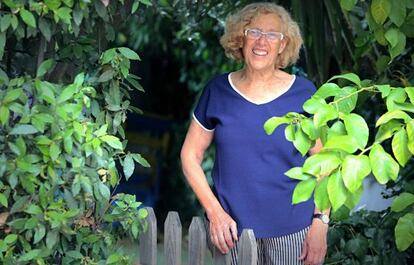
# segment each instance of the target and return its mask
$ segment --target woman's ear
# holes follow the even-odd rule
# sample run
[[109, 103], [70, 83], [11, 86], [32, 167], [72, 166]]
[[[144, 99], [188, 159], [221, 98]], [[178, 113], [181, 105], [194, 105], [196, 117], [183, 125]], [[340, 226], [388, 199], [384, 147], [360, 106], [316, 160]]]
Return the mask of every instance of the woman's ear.
[[288, 38], [285, 36], [281, 42], [279, 48], [278, 54], [281, 54], [284, 50], [286, 47], [288, 43]]

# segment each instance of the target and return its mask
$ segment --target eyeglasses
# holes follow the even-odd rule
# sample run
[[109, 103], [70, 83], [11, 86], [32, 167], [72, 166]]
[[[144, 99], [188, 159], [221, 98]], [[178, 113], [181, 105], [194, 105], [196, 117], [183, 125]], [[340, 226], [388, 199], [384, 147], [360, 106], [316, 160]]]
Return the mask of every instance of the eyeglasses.
[[257, 29], [247, 29], [244, 31], [244, 35], [248, 38], [253, 40], [257, 40], [263, 35], [265, 36], [268, 41], [274, 42], [279, 40], [283, 40], [284, 36], [283, 33], [279, 32], [263, 32]]

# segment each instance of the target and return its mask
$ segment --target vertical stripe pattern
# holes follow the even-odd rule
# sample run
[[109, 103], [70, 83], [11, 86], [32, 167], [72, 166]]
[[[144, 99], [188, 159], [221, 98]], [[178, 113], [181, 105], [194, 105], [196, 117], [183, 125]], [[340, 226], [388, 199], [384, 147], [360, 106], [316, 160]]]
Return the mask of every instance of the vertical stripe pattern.
[[[309, 229], [309, 226], [295, 233], [287, 235], [281, 237], [265, 238], [257, 239], [258, 261], [258, 265], [303, 265], [304, 263], [297, 258], [301, 255], [303, 242]], [[231, 250], [232, 261], [231, 265], [238, 265], [237, 255], [238, 251], [238, 245]]]

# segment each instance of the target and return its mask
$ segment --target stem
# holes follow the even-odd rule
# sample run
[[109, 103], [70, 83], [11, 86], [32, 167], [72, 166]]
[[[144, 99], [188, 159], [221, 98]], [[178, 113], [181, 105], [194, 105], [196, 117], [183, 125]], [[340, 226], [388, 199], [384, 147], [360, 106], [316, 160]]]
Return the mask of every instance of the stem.
[[373, 92], [379, 92], [375, 90], [375, 86], [370, 86], [368, 87], [361, 88], [361, 89], [347, 95], [331, 102], [328, 104], [336, 104], [336, 105], [341, 101], [353, 96], [364, 91], [369, 91], [371, 90]]

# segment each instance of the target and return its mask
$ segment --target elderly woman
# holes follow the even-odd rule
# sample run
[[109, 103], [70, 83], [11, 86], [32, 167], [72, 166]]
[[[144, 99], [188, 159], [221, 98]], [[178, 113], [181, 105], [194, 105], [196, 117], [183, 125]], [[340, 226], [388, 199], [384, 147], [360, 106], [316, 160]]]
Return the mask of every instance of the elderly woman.
[[[297, 182], [283, 174], [292, 167], [303, 165], [304, 159], [285, 138], [283, 128], [279, 127], [271, 136], [266, 135], [263, 126], [266, 120], [275, 115], [283, 115], [290, 111], [301, 112], [303, 103], [315, 92], [315, 86], [305, 78], [289, 74], [282, 69], [296, 62], [302, 42], [298, 26], [283, 7], [270, 3], [255, 3], [246, 6], [227, 20], [221, 43], [228, 57], [243, 61], [244, 67], [237, 71], [220, 75], [212, 79], [205, 88], [196, 107], [181, 153], [183, 171], [189, 183], [205, 210], [209, 223], [209, 230], [212, 243], [223, 253], [232, 252], [232, 264], [237, 264], [235, 243], [243, 229], [253, 229], [257, 239], [259, 264], [278, 264], [282, 265], [309, 264], [319, 264], [323, 262], [327, 247], [326, 239], [328, 228], [328, 210], [324, 213], [317, 210], [312, 200], [292, 206], [292, 194]], [[210, 189], [201, 165], [204, 153], [213, 140], [216, 146], [216, 156], [212, 175], [214, 187]], [[314, 153], [320, 148], [318, 143], [309, 153]]]

